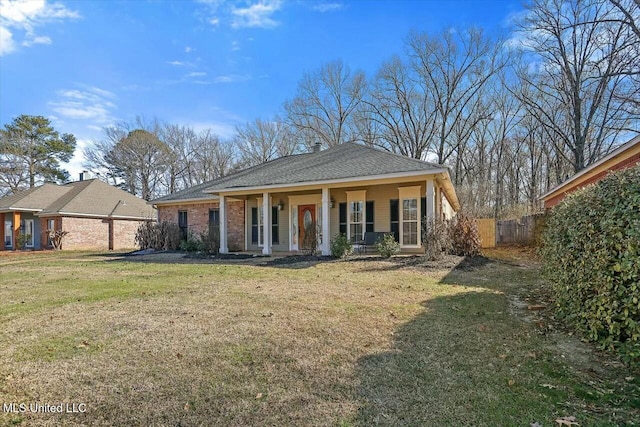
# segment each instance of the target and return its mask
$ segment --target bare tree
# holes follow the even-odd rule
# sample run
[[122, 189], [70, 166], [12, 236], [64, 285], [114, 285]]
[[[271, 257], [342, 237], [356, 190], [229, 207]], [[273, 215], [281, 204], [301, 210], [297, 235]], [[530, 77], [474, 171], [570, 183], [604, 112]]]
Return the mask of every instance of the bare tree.
[[467, 140], [478, 121], [489, 118], [479, 113], [477, 102], [483, 102], [482, 92], [494, 75], [506, 65], [500, 44], [486, 37], [480, 29], [472, 28], [464, 31], [445, 30], [436, 37], [425, 33], [412, 33], [407, 40], [407, 48], [412, 66], [419, 77], [425, 93], [433, 104], [435, 120], [433, 139], [438, 162], [443, 164]]
[[194, 156], [198, 146], [198, 137], [195, 131], [191, 128], [185, 126], [174, 124], [167, 124], [162, 127], [160, 139], [166, 144], [169, 149], [167, 156], [167, 168], [164, 174], [164, 181], [169, 193], [173, 193], [179, 190], [198, 184], [194, 174], [195, 169]]
[[[547, 138], [557, 143], [556, 152], [564, 156], [566, 146], [569, 152], [568, 160], [576, 172], [595, 161], [603, 154], [609, 151], [620, 133], [632, 130], [631, 125], [638, 118], [630, 113], [626, 103], [629, 99], [636, 99], [640, 93], [638, 88], [628, 76], [637, 65], [637, 57], [630, 54], [637, 46], [637, 39], [627, 25], [615, 19], [617, 13], [612, 4], [602, 0], [534, 0], [527, 7], [527, 15], [520, 27], [524, 37], [523, 48], [530, 54], [525, 56], [529, 63], [519, 67], [518, 74], [523, 85], [530, 86], [532, 96], [520, 96], [521, 100], [546, 133]], [[515, 92], [520, 95], [526, 92]]]
[[273, 159], [293, 154], [299, 150], [297, 139], [293, 137], [290, 127], [277, 117], [270, 121], [265, 121], [258, 119], [236, 127], [236, 135], [234, 139], [235, 144], [240, 154], [240, 161], [243, 166], [251, 166], [266, 162]]
[[395, 57], [382, 65], [378, 72], [369, 98], [365, 100], [366, 108], [370, 114], [371, 120], [380, 132], [378, 145], [391, 151], [411, 158], [424, 159], [431, 146], [436, 130], [435, 104], [424, 84], [425, 82], [417, 78], [412, 73], [412, 69], [402, 62], [399, 57]]
[[193, 155], [194, 175], [196, 183], [201, 183], [225, 176], [233, 169], [237, 155], [232, 143], [220, 141], [219, 137], [208, 129], [203, 131], [198, 135], [196, 148]]
[[147, 200], [165, 194], [164, 175], [173, 157], [172, 150], [160, 138], [163, 126], [157, 119], [148, 121], [138, 116], [134, 122], [121, 122], [103, 129], [105, 136], [103, 140], [95, 142], [84, 150], [85, 160], [84, 166], [91, 170], [111, 183], [120, 187]]
[[331, 146], [355, 140], [357, 132], [353, 128], [352, 122], [354, 112], [359, 105], [364, 95], [366, 86], [364, 73], [360, 71], [352, 72], [340, 59], [324, 65], [317, 71], [305, 74], [299, 83], [296, 96], [284, 104], [288, 120], [295, 129], [309, 137], [304, 143], [312, 147], [317, 141], [326, 146]]

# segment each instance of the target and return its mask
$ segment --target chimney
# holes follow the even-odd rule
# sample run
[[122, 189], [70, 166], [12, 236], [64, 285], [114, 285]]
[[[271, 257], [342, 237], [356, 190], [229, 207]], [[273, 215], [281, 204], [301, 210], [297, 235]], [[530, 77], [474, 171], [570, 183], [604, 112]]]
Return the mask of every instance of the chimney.
[[79, 181], [83, 181], [89, 179], [89, 172], [85, 170], [79, 174]]
[[316, 153], [320, 152], [322, 147], [322, 143], [320, 142], [316, 142], [312, 148], [312, 152], [315, 153]]

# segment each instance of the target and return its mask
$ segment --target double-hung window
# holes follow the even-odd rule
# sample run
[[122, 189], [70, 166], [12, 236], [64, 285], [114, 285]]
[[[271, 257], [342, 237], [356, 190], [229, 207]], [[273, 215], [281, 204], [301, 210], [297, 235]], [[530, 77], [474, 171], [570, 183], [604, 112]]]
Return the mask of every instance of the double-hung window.
[[47, 246], [52, 246], [53, 244], [51, 237], [52, 235], [55, 231], [55, 220], [52, 218], [48, 219], [47, 220]]
[[4, 235], [4, 240], [5, 247], [12, 247], [13, 245], [13, 222], [10, 220], [5, 220], [4, 227], [5, 232]]
[[366, 220], [365, 210], [366, 194], [366, 190], [361, 190], [359, 191], [347, 191], [348, 223], [348, 238], [353, 242], [363, 241], [364, 235]]
[[399, 230], [400, 244], [405, 247], [419, 247], [421, 244], [421, 237], [420, 198], [420, 186], [414, 187], [399, 187], [399, 204], [400, 216], [399, 220], [400, 224]]

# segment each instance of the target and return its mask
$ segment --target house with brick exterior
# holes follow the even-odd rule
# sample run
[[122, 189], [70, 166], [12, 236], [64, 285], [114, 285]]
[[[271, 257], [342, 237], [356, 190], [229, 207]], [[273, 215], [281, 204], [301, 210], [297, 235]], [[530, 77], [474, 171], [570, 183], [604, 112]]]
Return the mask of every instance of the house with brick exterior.
[[459, 202], [447, 168], [441, 165], [409, 158], [355, 143], [346, 143], [321, 151], [317, 145], [312, 152], [282, 157], [182, 191], [151, 201], [158, 211], [158, 220], [177, 223], [186, 237], [191, 233], [198, 234], [212, 227], [220, 227], [220, 252], [237, 251], [255, 251], [270, 255], [273, 251], [296, 252], [313, 243], [324, 256], [330, 254], [330, 240], [341, 232], [354, 242], [364, 241], [366, 233], [392, 233], [405, 253], [421, 251], [422, 222], [424, 218], [451, 218], [459, 208]]
[[0, 250], [11, 250], [22, 249], [18, 241], [23, 240], [24, 249], [44, 249], [52, 247], [48, 230], [67, 231], [62, 243], [62, 249], [87, 249], [106, 250], [135, 248], [135, 233], [141, 221], [155, 220], [156, 211], [143, 200], [131, 194], [96, 179], [88, 179], [61, 185], [49, 183], [5, 197], [0, 199]]
[[566, 195], [595, 182], [599, 181], [606, 176], [609, 172], [623, 169], [633, 167], [640, 164], [640, 134], [609, 154], [579, 172], [552, 189], [539, 198], [543, 200], [545, 209], [549, 209], [561, 202], [566, 196]]

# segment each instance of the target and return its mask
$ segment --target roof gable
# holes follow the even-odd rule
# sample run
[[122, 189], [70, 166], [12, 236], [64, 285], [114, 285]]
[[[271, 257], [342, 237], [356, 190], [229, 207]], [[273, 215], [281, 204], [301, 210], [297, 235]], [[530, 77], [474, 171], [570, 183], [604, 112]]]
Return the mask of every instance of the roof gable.
[[62, 197], [42, 211], [41, 215], [52, 214], [73, 214], [106, 217], [115, 216], [141, 218], [153, 218], [155, 214], [153, 208], [143, 200], [127, 192], [96, 179], [69, 183], [70, 190]]

